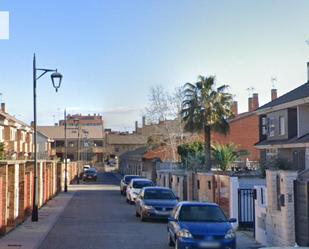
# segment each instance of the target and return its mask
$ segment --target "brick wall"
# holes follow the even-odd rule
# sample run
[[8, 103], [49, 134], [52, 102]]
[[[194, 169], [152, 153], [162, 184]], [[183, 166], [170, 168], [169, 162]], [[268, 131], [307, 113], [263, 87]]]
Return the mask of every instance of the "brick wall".
[[230, 132], [225, 136], [221, 134], [214, 133], [212, 138], [214, 142], [216, 142], [224, 144], [229, 143], [233, 143], [239, 146], [238, 148], [246, 150], [250, 152], [250, 156], [248, 156], [249, 159], [254, 161], [259, 160], [260, 154], [258, 150], [254, 146], [259, 140], [259, 119], [257, 115], [253, 114], [243, 118], [238, 118], [240, 119], [235, 118], [235, 120], [230, 122]]
[[[2, 161], [0, 164], [0, 234], [3, 234], [12, 229], [22, 222], [31, 214], [34, 177], [34, 166], [33, 161]], [[60, 191], [64, 190], [64, 176], [65, 168], [63, 163], [59, 163], [55, 161], [38, 161], [38, 170], [37, 174], [38, 178], [38, 192], [39, 200], [38, 198], [39, 207], [43, 205]], [[68, 183], [72, 182], [76, 177], [77, 169], [76, 163], [68, 163], [68, 171], [71, 171], [68, 175]]]

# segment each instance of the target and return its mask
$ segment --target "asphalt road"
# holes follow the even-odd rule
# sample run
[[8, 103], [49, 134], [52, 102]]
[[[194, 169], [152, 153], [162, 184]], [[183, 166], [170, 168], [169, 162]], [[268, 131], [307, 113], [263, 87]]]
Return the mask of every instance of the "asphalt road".
[[120, 195], [119, 190], [119, 180], [111, 173], [100, 173], [97, 183], [91, 183], [83, 184], [78, 188], [77, 192], [53, 228], [49, 233], [41, 245], [39, 249], [100, 249], [168, 249], [166, 235], [166, 223], [152, 222], [142, 222], [135, 217], [135, 208], [125, 202], [125, 198]]
[[[40, 249], [113, 249], [168, 249], [167, 242], [166, 223], [154, 222], [141, 222], [135, 215], [135, 207], [126, 203], [124, 197], [119, 194], [119, 181], [113, 173], [100, 173], [96, 183], [83, 183], [79, 185], [71, 185], [70, 188], [76, 190], [76, 193], [60, 217], [39, 248]], [[247, 237], [240, 234], [237, 238], [238, 249], [258, 248], [259, 246], [253, 244]]]

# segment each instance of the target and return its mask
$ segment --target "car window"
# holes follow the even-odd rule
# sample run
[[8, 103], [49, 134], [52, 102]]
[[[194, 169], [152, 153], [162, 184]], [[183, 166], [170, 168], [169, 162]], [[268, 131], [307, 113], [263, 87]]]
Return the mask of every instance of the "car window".
[[167, 189], [147, 189], [146, 191], [145, 189], [144, 199], [156, 199], [171, 200], [175, 200], [176, 198], [176, 197], [172, 191]]
[[144, 187], [153, 186], [153, 183], [150, 181], [134, 181], [132, 184], [133, 188], [140, 189]]
[[136, 178], [140, 178], [140, 176], [125, 176], [124, 178], [124, 182], [127, 184], [129, 184], [132, 179]]
[[201, 222], [227, 222], [227, 219], [220, 207], [216, 206], [208, 205], [183, 205], [179, 213], [179, 219], [180, 221]]

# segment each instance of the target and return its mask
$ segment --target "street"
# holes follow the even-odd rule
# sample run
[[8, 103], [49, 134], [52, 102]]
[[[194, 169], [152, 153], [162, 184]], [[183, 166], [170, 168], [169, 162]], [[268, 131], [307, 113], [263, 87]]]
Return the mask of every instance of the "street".
[[83, 186], [85, 190], [78, 191], [62, 214], [54, 227], [49, 233], [39, 249], [71, 249], [75, 248], [86, 249], [100, 248], [113, 249], [158, 249], [160, 248], [165, 249], [169, 248], [166, 241], [166, 223], [151, 222], [143, 223], [135, 217], [135, 211], [134, 206], [130, 206], [125, 202], [125, 198], [120, 195], [119, 190], [119, 180], [111, 173], [100, 173], [97, 183], [91, 183]]
[[[166, 234], [166, 223], [162, 222], [142, 222], [135, 217], [135, 207], [127, 204], [124, 197], [119, 194], [119, 181], [114, 173], [100, 173], [96, 183], [89, 182], [79, 185], [71, 186], [71, 189], [77, 188], [77, 192], [60, 217], [39, 248], [42, 249], [87, 249], [101, 248], [112, 249], [168, 249]], [[243, 246], [237, 248], [250, 248], [244, 243], [238, 243]]]

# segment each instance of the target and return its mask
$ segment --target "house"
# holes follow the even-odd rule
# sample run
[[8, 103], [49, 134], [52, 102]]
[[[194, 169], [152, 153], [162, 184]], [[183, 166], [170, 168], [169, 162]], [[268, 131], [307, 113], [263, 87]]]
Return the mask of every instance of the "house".
[[33, 153], [33, 131], [32, 127], [21, 121], [17, 119], [13, 116], [8, 113], [6, 109], [5, 103], [1, 103], [0, 116], [0, 142], [4, 143], [6, 158], [11, 159], [28, 159], [32, 157]]
[[234, 100], [233, 107], [233, 111], [235, 116], [228, 121], [230, 128], [229, 133], [226, 135], [214, 132], [212, 135], [212, 142], [215, 143], [225, 144], [232, 143], [236, 145], [239, 150], [245, 150], [251, 153], [247, 156], [250, 161], [258, 161], [260, 157], [260, 154], [258, 150], [254, 145], [259, 139], [259, 120], [258, 116], [254, 111], [259, 108], [259, 101], [258, 94], [254, 93], [251, 97], [248, 98], [248, 111], [243, 113], [238, 114], [238, 103]]
[[46, 160], [54, 158], [56, 156], [56, 152], [55, 149], [52, 148], [51, 145], [54, 141], [51, 139], [45, 134], [39, 131], [37, 133], [37, 156], [39, 160]]
[[[99, 162], [103, 162], [104, 152], [105, 154], [104, 145], [104, 133], [101, 126], [80, 126], [74, 127], [68, 126], [67, 129], [67, 155], [70, 160], [75, 161], [79, 160], [88, 161], [94, 163]], [[54, 149], [57, 157], [63, 159], [65, 151], [65, 131], [64, 126], [38, 126], [37, 129], [40, 133], [44, 134], [54, 141], [51, 144], [51, 148]]]
[[147, 142], [147, 138], [146, 137], [142, 135], [126, 133], [114, 132], [106, 132], [105, 137], [105, 143], [106, 153], [108, 157], [111, 156], [116, 156], [118, 157], [126, 152], [134, 150], [140, 147], [146, 146]]
[[[255, 145], [260, 151], [262, 164], [266, 166], [266, 183], [265, 194], [266, 204], [263, 200], [263, 195], [257, 194], [256, 206], [258, 211], [256, 227], [257, 237], [263, 245], [272, 246], [294, 246], [296, 242], [299, 246], [309, 246], [309, 211], [308, 207], [309, 199], [309, 104], [309, 63], [307, 63], [308, 81], [304, 84], [262, 106], [256, 111], [259, 116], [259, 142]], [[258, 192], [261, 192], [262, 188], [257, 186]]]
[[259, 130], [260, 128], [259, 142], [255, 145], [260, 151], [262, 163], [278, 158], [284, 159], [290, 163], [290, 169], [300, 171], [309, 168], [309, 162], [308, 158], [309, 154], [309, 85], [309, 80], [308, 82], [262, 106], [256, 111], [259, 116]]

